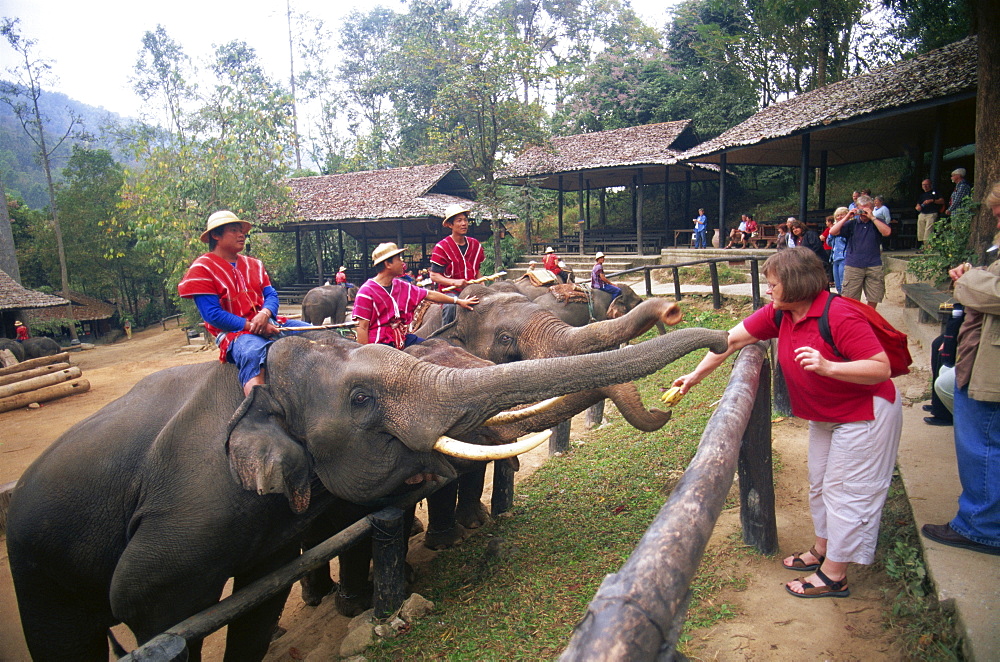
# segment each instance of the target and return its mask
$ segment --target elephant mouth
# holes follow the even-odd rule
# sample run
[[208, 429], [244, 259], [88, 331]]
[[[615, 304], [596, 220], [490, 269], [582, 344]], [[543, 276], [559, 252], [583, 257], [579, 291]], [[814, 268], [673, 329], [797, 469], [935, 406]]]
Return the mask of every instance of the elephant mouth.
[[550, 437], [551, 431], [546, 430], [509, 444], [487, 446], [467, 443], [443, 435], [434, 445], [434, 449], [442, 454], [463, 459], [482, 461], [505, 459], [528, 452], [538, 446]]

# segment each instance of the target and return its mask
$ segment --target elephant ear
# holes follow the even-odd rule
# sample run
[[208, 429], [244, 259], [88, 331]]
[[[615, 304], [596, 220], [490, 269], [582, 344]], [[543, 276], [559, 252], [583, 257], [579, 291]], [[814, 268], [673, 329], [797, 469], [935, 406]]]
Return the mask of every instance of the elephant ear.
[[304, 447], [288, 435], [281, 423], [284, 416], [283, 409], [266, 386], [255, 386], [249, 395], [242, 403], [229, 423], [226, 446], [231, 472], [236, 480], [246, 489], [261, 494], [284, 493], [294, 513], [302, 513], [308, 508], [311, 496], [310, 481], [312, 462]]

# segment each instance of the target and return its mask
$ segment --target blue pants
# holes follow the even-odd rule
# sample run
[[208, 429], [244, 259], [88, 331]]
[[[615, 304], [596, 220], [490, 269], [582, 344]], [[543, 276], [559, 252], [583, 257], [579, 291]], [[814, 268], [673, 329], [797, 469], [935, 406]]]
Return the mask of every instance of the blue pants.
[[[254, 334], [247, 333], [239, 336], [228, 346], [227, 360], [235, 364], [239, 371], [239, 378], [241, 386], [259, 374], [265, 363], [268, 349], [275, 340], [292, 335], [290, 331], [283, 331], [274, 337], [267, 338]], [[286, 320], [285, 328], [311, 325], [298, 320]]]
[[608, 284], [602, 284], [598, 289], [608, 292], [612, 295], [612, 300], [617, 297], [621, 295], [622, 290], [616, 286]]
[[842, 293], [842, 289], [844, 273], [845, 259], [831, 261], [835, 285], [838, 293]]
[[950, 523], [952, 529], [973, 541], [1000, 548], [1000, 440], [1000, 403], [979, 401], [969, 398], [967, 387], [955, 390], [954, 413], [954, 425], [957, 463], [962, 492], [958, 500], [958, 513]]
[[694, 248], [706, 248], [706, 229], [700, 230], [695, 230], [694, 235]]

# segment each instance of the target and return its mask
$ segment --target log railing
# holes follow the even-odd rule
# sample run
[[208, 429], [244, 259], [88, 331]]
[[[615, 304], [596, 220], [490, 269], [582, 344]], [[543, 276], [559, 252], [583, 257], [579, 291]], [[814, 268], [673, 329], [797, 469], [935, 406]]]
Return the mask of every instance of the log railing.
[[616, 278], [632, 273], [643, 272], [647, 296], [653, 296], [651, 272], [655, 270], [671, 269], [675, 300], [679, 302], [682, 298], [679, 268], [708, 264], [710, 272], [713, 302], [713, 307], [718, 310], [722, 307], [718, 268], [718, 263], [723, 262], [729, 263], [749, 261], [751, 278], [753, 306], [755, 310], [761, 306], [759, 290], [760, 281], [759, 262], [767, 259], [768, 255], [735, 256], [710, 258], [665, 265], [647, 265], [632, 268], [608, 274], [608, 279]]
[[736, 361], [728, 387], [702, 435], [699, 448], [681, 480], [621, 570], [606, 577], [560, 659], [564, 661], [591, 660], [673, 660], [691, 596], [690, 586], [738, 468], [743, 539], [766, 555], [778, 551], [771, 460], [771, 384], [766, 342], [744, 347]]

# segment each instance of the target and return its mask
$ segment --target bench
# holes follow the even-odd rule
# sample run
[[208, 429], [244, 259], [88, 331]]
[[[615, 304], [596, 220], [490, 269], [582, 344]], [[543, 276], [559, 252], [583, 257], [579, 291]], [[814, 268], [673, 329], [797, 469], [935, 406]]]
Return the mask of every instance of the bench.
[[773, 225], [769, 225], [759, 224], [757, 232], [758, 236], [749, 241], [757, 248], [776, 248], [778, 236], [777, 226]]
[[689, 246], [693, 246], [693, 239], [694, 229], [677, 229], [672, 232], [674, 232], [674, 246], [676, 247], [681, 245], [681, 238], [686, 236], [686, 240], [685, 243]]
[[905, 308], [919, 308], [918, 319], [920, 323], [931, 323], [938, 322], [943, 330], [946, 323], [951, 314], [954, 300], [949, 294], [938, 289], [927, 282], [902, 284], [902, 288], [905, 296]]

